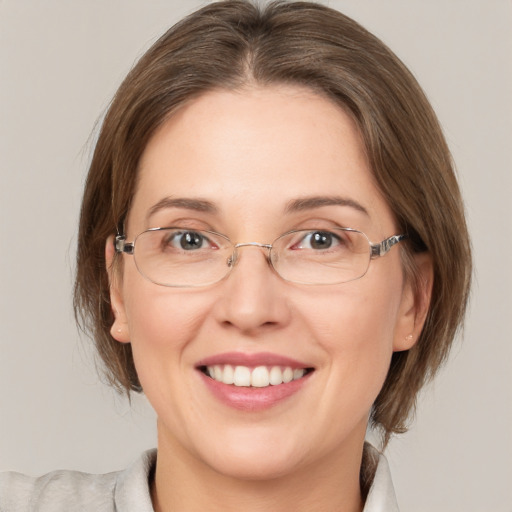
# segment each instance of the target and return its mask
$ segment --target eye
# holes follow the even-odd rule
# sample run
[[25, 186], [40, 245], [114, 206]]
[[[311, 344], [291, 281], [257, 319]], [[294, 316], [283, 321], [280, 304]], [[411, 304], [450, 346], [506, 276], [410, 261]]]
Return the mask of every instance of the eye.
[[294, 246], [295, 249], [304, 249], [325, 250], [340, 245], [342, 241], [340, 237], [328, 231], [312, 231], [314, 232], [309, 232], [296, 244]]
[[177, 232], [173, 232], [163, 239], [163, 245], [177, 249], [181, 249], [187, 251], [193, 251], [201, 249], [213, 248], [208, 238], [204, 235], [196, 231], [179, 231]]

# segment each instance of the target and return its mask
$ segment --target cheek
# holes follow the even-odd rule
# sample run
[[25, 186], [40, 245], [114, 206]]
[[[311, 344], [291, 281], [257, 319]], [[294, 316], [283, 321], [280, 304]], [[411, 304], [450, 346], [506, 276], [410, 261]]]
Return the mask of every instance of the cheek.
[[167, 347], [172, 348], [186, 342], [185, 334], [195, 330], [196, 316], [179, 301], [170, 296], [160, 297], [153, 293], [147, 294], [141, 294], [127, 302], [127, 313], [131, 342], [135, 346], [143, 345], [154, 350], [162, 350]]
[[373, 290], [369, 290], [357, 285], [357, 281], [350, 283], [345, 284], [337, 290], [326, 290], [313, 297], [305, 297], [300, 306], [310, 330], [314, 330], [331, 351], [356, 351], [383, 345], [392, 345], [394, 331], [398, 316], [399, 306], [399, 290], [382, 290], [380, 294]]
[[186, 360], [187, 348], [195, 337], [210, 309], [209, 303], [192, 292], [161, 287], [135, 276], [133, 279], [128, 278], [125, 282], [125, 290], [130, 291], [126, 293], [125, 302], [129, 333], [135, 362], [143, 387], [153, 381], [157, 382], [176, 374], [177, 367], [185, 366]]
[[326, 355], [330, 365], [332, 378], [348, 392], [346, 396], [350, 396], [362, 398], [362, 394], [368, 395], [368, 401], [373, 402], [385, 379], [393, 351], [393, 346], [395, 327], [398, 318], [400, 290], [385, 287], [379, 294], [373, 289], [365, 290], [361, 282], [348, 283], [336, 293], [325, 293], [319, 296], [310, 307], [302, 310], [310, 312], [307, 316], [308, 330], [314, 333], [317, 342]]

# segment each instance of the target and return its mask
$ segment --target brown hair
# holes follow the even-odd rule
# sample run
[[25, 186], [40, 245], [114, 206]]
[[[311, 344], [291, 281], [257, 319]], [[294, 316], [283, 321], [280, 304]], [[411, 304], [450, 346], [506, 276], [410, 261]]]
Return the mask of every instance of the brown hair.
[[119, 389], [140, 390], [130, 345], [117, 342], [109, 334], [113, 321], [104, 253], [105, 240], [122, 226], [135, 191], [138, 162], [147, 143], [154, 132], [177, 108], [206, 91], [216, 88], [235, 89], [247, 84], [294, 84], [308, 87], [329, 98], [351, 113], [359, 127], [376, 182], [395, 215], [399, 229], [410, 236], [403, 251], [405, 271], [414, 277], [411, 254], [416, 251], [429, 251], [434, 267], [433, 294], [425, 325], [417, 343], [408, 351], [394, 353], [387, 379], [373, 407], [371, 421], [383, 431], [386, 443], [392, 433], [405, 431], [408, 417], [414, 407], [417, 393], [445, 359], [465, 312], [471, 273], [470, 247], [462, 203], [449, 152], [437, 119], [416, 80], [396, 56], [379, 40], [351, 19], [332, 9], [309, 2], [273, 2], [263, 8], [244, 0], [228, 0], [209, 4], [174, 26], [153, 45], [130, 72], [115, 95], [101, 128], [86, 182], [80, 220], [75, 291], [75, 311], [81, 326], [93, 336], [110, 383]]

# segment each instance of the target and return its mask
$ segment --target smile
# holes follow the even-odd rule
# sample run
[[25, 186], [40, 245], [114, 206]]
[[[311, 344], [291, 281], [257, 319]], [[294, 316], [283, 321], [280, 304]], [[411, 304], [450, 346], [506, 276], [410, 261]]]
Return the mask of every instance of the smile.
[[240, 365], [236, 366], [227, 364], [225, 365], [215, 365], [203, 367], [202, 371], [214, 380], [221, 383], [241, 387], [249, 387], [264, 388], [270, 386], [276, 386], [289, 383], [295, 380], [301, 379], [311, 369], [303, 368], [298, 368], [294, 369], [289, 366], [284, 367], [278, 366], [259, 366], [252, 368]]
[[264, 411], [286, 401], [302, 389], [315, 371], [314, 367], [304, 361], [299, 361], [283, 355], [266, 352], [248, 354], [235, 351], [210, 356], [197, 362], [196, 368], [205, 386], [219, 401], [232, 408], [248, 412]]

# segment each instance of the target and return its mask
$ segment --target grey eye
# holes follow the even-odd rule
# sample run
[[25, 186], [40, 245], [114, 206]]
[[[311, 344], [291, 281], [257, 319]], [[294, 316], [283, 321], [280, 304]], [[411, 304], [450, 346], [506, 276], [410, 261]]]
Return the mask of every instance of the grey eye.
[[192, 232], [188, 232], [183, 234], [180, 238], [180, 244], [183, 249], [187, 250], [191, 250], [195, 249], [200, 248], [203, 244], [204, 237], [198, 233]]
[[194, 231], [188, 231], [184, 232], [176, 232], [169, 236], [166, 241], [166, 244], [177, 249], [181, 248], [186, 251], [191, 251], [203, 248], [207, 241], [206, 237], [199, 233]]
[[334, 235], [328, 232], [315, 232], [309, 235], [309, 240], [310, 246], [314, 249], [327, 249], [331, 247], [333, 243]]
[[320, 251], [330, 249], [339, 246], [343, 243], [340, 237], [329, 231], [310, 231], [292, 248], [308, 250], [307, 249]]

